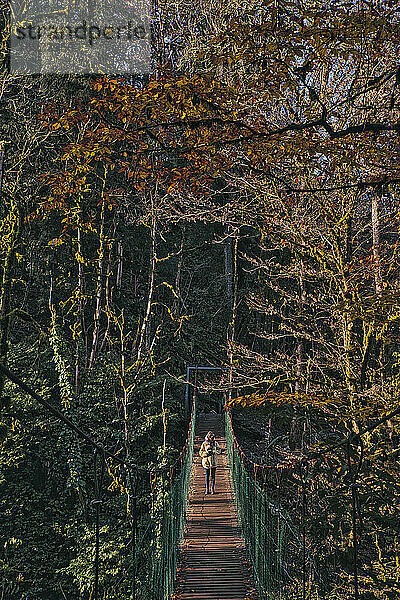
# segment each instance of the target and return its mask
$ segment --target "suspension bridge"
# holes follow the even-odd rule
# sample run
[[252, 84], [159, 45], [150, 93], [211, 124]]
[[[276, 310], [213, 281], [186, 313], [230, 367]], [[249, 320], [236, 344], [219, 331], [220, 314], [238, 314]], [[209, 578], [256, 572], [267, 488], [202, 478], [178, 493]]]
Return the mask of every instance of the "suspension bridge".
[[[0, 365], [2, 372], [95, 449], [96, 495], [94, 502], [96, 510], [95, 531], [93, 600], [108, 597], [101, 588], [100, 531], [100, 509], [102, 502], [102, 483], [108, 456], [127, 470], [127, 484], [132, 492], [131, 523], [132, 531], [130, 567], [126, 571], [130, 584], [129, 597], [133, 600], [311, 600], [349, 598], [359, 599], [358, 545], [358, 526], [361, 520], [357, 482], [361, 461], [351, 455], [351, 436], [347, 444], [348, 472], [348, 487], [345, 491], [350, 501], [348, 515], [350, 560], [346, 569], [336, 576], [336, 566], [321, 560], [318, 547], [313, 548], [307, 535], [311, 520], [324, 527], [324, 518], [308, 497], [311, 477], [308, 463], [304, 459], [279, 465], [257, 464], [246, 455], [236, 438], [229, 409], [222, 414], [197, 414], [195, 398], [193, 402], [186, 442], [175, 464], [155, 470], [137, 472], [133, 477], [131, 467], [122, 459], [107, 452], [103, 445], [73, 423], [5, 367]], [[216, 495], [205, 495], [204, 473], [199, 456], [199, 448], [206, 432], [214, 430], [222, 451], [217, 471]], [[313, 477], [314, 499], [319, 494]]]
[[[323, 524], [325, 519], [314, 502], [319, 494], [315, 485], [312, 497], [307, 461], [299, 460], [278, 465], [257, 464], [246, 455], [236, 438], [230, 413], [197, 416], [194, 403], [186, 446], [174, 468], [150, 475], [152, 497], [158, 509], [148, 511], [142, 523], [139, 517], [137, 528], [136, 564], [138, 600], [311, 600], [349, 598], [359, 599], [357, 537], [357, 520], [359, 516], [355, 502], [357, 469], [351, 473], [354, 462], [348, 449], [350, 486], [347, 491], [350, 500], [348, 515], [352, 527], [349, 546], [347, 571], [325, 563], [319, 548], [311, 545], [307, 530], [311, 522]], [[198, 452], [205, 433], [210, 429], [215, 431], [223, 452], [217, 468], [217, 494], [205, 495], [204, 473]], [[149, 546], [156, 550], [149, 558]], [[149, 526], [153, 518], [159, 525]]]
[[[202, 415], [198, 420], [196, 430], [194, 459], [188, 499], [188, 519], [184, 538], [181, 548], [181, 562], [179, 571], [180, 579], [178, 583], [176, 597], [185, 600], [209, 600], [213, 599], [234, 600], [253, 597], [254, 587], [251, 586], [251, 577], [245, 555], [245, 545], [240, 530], [230, 478], [223, 419], [221, 415]], [[214, 432], [222, 451], [218, 464], [218, 475], [215, 495], [205, 495], [204, 472], [198, 452], [205, 435], [210, 429]]]
[[[187, 443], [174, 468], [150, 474], [150, 487], [153, 506], [142, 519], [138, 518], [136, 536], [136, 573], [138, 584], [136, 592], [138, 600], [296, 600], [319, 597], [313, 593], [310, 571], [307, 567], [304, 531], [296, 531], [279, 500], [280, 469], [268, 469], [251, 461], [242, 450], [234, 434], [230, 413], [209, 415], [201, 413], [196, 419], [196, 408], [194, 403], [190, 422]], [[217, 470], [216, 495], [205, 495], [204, 473], [198, 453], [204, 435], [210, 429], [215, 432], [222, 451]], [[274, 477], [274, 489], [279, 491], [276, 498], [266, 492], [269, 478]], [[149, 559], [149, 546], [155, 550]]]

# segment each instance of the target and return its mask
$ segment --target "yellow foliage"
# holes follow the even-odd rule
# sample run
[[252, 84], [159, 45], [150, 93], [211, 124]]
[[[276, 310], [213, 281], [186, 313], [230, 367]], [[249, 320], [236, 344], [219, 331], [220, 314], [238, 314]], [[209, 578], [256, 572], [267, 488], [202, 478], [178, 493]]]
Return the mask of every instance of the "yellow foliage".
[[228, 402], [228, 406], [259, 407], [272, 403], [277, 405], [290, 404], [296, 404], [320, 406], [332, 405], [337, 399], [329, 398], [322, 394], [293, 393], [281, 392], [272, 392], [256, 393], [245, 395], [239, 397], [233, 398]]

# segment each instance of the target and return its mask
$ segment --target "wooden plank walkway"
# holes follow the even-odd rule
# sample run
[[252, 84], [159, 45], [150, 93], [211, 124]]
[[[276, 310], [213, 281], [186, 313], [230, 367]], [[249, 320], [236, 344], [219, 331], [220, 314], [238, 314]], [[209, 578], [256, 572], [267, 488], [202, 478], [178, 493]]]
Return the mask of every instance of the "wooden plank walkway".
[[[197, 419], [196, 436], [194, 446], [194, 461], [190, 484], [188, 520], [185, 538], [182, 544], [180, 566], [178, 572], [178, 583], [175, 598], [181, 600], [257, 600], [245, 554], [245, 549], [238, 525], [236, 508], [230, 482], [224, 431], [223, 417], [217, 414], [205, 415], [200, 414]], [[204, 471], [198, 452], [208, 430], [213, 430], [222, 449], [222, 455], [219, 456], [216, 480], [216, 495], [205, 495]]]

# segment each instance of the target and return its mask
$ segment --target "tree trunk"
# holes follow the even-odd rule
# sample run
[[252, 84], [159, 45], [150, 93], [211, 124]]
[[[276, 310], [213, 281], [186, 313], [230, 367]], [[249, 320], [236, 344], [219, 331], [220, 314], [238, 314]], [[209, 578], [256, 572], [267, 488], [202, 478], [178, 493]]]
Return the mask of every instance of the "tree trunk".
[[230, 321], [228, 325], [227, 332], [228, 360], [230, 366], [229, 371], [229, 383], [228, 400], [231, 399], [233, 379], [233, 361], [234, 357], [233, 348], [236, 332], [237, 302], [238, 280], [237, 262], [238, 234], [234, 237], [230, 234], [224, 245], [225, 255], [225, 272], [227, 284], [227, 294], [230, 311]]
[[176, 296], [174, 297], [173, 306], [174, 312], [180, 316], [180, 306], [182, 303], [180, 288], [181, 280], [181, 275], [183, 263], [183, 251], [185, 235], [185, 227], [183, 227], [182, 232], [181, 242], [179, 252], [179, 257], [178, 262], [175, 279], [175, 290]]
[[121, 290], [122, 277], [123, 265], [123, 247], [122, 242], [118, 239], [117, 246], [117, 267], [116, 282], [115, 286], [117, 294], [119, 295]]
[[[96, 291], [95, 295], [96, 301], [94, 316], [94, 325], [92, 345], [91, 353], [89, 361], [89, 369], [91, 369], [95, 361], [96, 351], [99, 339], [100, 329], [101, 304], [102, 294], [103, 271], [104, 257], [104, 233], [105, 211], [105, 201], [103, 197], [101, 212], [100, 237], [99, 243], [98, 258], [97, 280], [96, 285]], [[106, 174], [104, 175], [104, 182], [106, 178]]]
[[[382, 191], [381, 188], [378, 190], [373, 190], [371, 198], [371, 214], [372, 236], [372, 248], [374, 268], [374, 277], [375, 293], [379, 298], [382, 294], [383, 289], [382, 274], [382, 269], [380, 251], [380, 226], [379, 213]], [[377, 352], [377, 359], [379, 366], [379, 370], [381, 381], [381, 385], [384, 386], [384, 362], [385, 346], [382, 338], [379, 339], [375, 336]], [[374, 375], [375, 377], [376, 372], [375, 370]]]
[[121, 343], [121, 378], [122, 390], [123, 394], [122, 401], [124, 424], [124, 439], [125, 455], [125, 459], [129, 459], [129, 429], [128, 424], [129, 420], [128, 409], [128, 392], [126, 384], [126, 370], [125, 366], [126, 360], [125, 333], [124, 335], [124, 314], [122, 310], [121, 319], [120, 337]]
[[[88, 343], [85, 319], [84, 310], [85, 285], [84, 278], [83, 265], [82, 260], [78, 260], [78, 301], [77, 324], [76, 345], [75, 370], [75, 393], [79, 394], [80, 384], [80, 347], [79, 340], [81, 335], [83, 340], [85, 351], [84, 361], [85, 367], [87, 367], [88, 353]], [[79, 257], [83, 257], [82, 241], [80, 225], [78, 222], [77, 233], [77, 252]], [[80, 329], [80, 336], [78, 332]]]
[[[300, 413], [299, 405], [296, 403], [294, 406], [294, 414], [292, 419], [289, 437], [289, 445], [292, 450], [301, 448], [304, 432], [304, 418]], [[296, 339], [296, 368], [295, 393], [300, 393], [304, 388], [304, 341], [302, 337], [298, 336]], [[298, 280], [299, 296], [299, 314], [301, 319], [303, 314], [306, 301], [306, 293], [304, 281], [304, 265], [302, 260], [300, 260], [300, 272]]]
[[164, 452], [166, 450], [167, 432], [167, 413], [165, 399], [166, 384], [166, 380], [165, 378], [163, 382], [162, 397], [162, 409], [163, 431], [163, 448]]
[[151, 315], [154, 291], [155, 274], [157, 258], [156, 253], [156, 243], [157, 227], [155, 215], [153, 213], [151, 224], [151, 247], [150, 264], [149, 285], [147, 303], [145, 314], [143, 319], [138, 347], [137, 360], [139, 364], [145, 348], [150, 348]]
[[228, 224], [225, 228], [225, 236], [226, 236], [224, 244], [225, 269], [226, 289], [227, 298], [229, 307], [231, 312], [233, 311], [234, 303], [234, 277], [233, 254], [233, 239], [231, 233], [231, 228]]
[[374, 273], [375, 291], [377, 295], [381, 295], [383, 287], [382, 284], [381, 263], [380, 252], [380, 227], [379, 218], [380, 192], [373, 190], [371, 198], [371, 214], [372, 236], [372, 246], [374, 266]]
[[[20, 233], [20, 217], [18, 209], [12, 205], [8, 216], [10, 223], [9, 241], [4, 261], [0, 295], [0, 361], [6, 366], [8, 351], [8, 338], [10, 321], [11, 295], [11, 287], [16, 255], [16, 246]], [[0, 374], [0, 398], [2, 394], [4, 386], [4, 376]]]

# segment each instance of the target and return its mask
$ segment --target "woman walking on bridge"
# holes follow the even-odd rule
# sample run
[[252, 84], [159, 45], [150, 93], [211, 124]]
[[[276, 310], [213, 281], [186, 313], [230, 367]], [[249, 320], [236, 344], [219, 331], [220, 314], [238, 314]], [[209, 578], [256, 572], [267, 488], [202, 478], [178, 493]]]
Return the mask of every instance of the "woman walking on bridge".
[[204, 467], [206, 476], [206, 494], [210, 494], [210, 475], [211, 477], [211, 494], [215, 494], [215, 482], [217, 462], [217, 454], [221, 454], [221, 449], [215, 438], [213, 431], [209, 431], [206, 435], [199, 452], [200, 456], [202, 459], [202, 466]]

